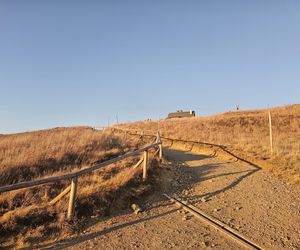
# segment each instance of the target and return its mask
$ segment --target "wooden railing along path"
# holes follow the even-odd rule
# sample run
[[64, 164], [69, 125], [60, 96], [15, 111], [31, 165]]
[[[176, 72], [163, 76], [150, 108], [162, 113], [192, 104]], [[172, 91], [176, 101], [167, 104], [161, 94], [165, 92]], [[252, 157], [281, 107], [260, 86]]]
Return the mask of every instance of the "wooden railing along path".
[[143, 153], [141, 158], [134, 167], [138, 167], [143, 162], [143, 180], [146, 180], [147, 176], [148, 151], [153, 148], [158, 148], [154, 155], [158, 154], [161, 161], [163, 155], [161, 138], [159, 133], [157, 133], [155, 142], [135, 151], [124, 154], [117, 157], [101, 163], [93, 165], [87, 168], [74, 172], [57, 176], [50, 177], [31, 181], [22, 182], [6, 186], [0, 187], [0, 194], [11, 191], [21, 189], [26, 189], [31, 187], [38, 186], [43, 184], [56, 182], [62, 180], [71, 179], [71, 184], [49, 203], [51, 205], [55, 204], [58, 201], [63, 197], [70, 192], [68, 209], [67, 218], [72, 219], [74, 212], [76, 196], [78, 185], [78, 178], [83, 175], [88, 174], [98, 169], [120, 161], [139, 154]]
[[[169, 141], [173, 144], [175, 142], [190, 143], [193, 148], [194, 144], [198, 144], [208, 146], [217, 150], [219, 150], [229, 155], [237, 160], [244, 162], [256, 168], [257, 169], [261, 169], [261, 167], [254, 163], [240, 156], [235, 153], [230, 151], [226, 146], [207, 142], [199, 141], [187, 140], [162, 136], [160, 134], [159, 138], [163, 144], [162, 140]], [[155, 136], [153, 135], [154, 131], [152, 130], [144, 130], [126, 129], [115, 127], [112, 128], [113, 133], [114, 131], [118, 131], [124, 133], [124, 136], [126, 139], [127, 135], [132, 135], [139, 136], [142, 140], [145, 136], [150, 137], [154, 138]]]

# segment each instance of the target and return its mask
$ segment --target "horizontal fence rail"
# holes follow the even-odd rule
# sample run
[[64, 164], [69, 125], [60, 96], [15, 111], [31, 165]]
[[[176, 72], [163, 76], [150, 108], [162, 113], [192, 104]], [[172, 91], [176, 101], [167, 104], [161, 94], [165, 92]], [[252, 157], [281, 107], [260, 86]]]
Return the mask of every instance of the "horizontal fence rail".
[[96, 164], [90, 167], [80, 170], [76, 172], [66, 174], [58, 176], [50, 177], [42, 179], [31, 181], [22, 182], [2, 187], [0, 187], [0, 193], [2, 193], [14, 190], [31, 187], [62, 180], [70, 179], [79, 176], [90, 173], [98, 169], [125, 159], [139, 154], [140, 153], [156, 147], [160, 145], [160, 143], [154, 143], [142, 148], [137, 150], [133, 152], [128, 153], [98, 164]]
[[[175, 138], [172, 138], [159, 135], [159, 140], [162, 142], [161, 139], [168, 141], [175, 142], [179, 142], [195, 144], [210, 146], [221, 150], [229, 155], [256, 168], [262, 168], [257, 165], [242, 157], [228, 150], [226, 146], [207, 142], [199, 141], [188, 140]], [[123, 132], [123, 133], [138, 136], [146, 136], [155, 138], [156, 137], [152, 135], [154, 134], [146, 134], [142, 131], [140, 131], [132, 129], [128, 129], [116, 128], [114, 126], [113, 130]], [[143, 130], [150, 132], [154, 133], [154, 131], [150, 130]], [[163, 147], [161, 142], [160, 147]], [[162, 152], [162, 150], [159, 151]]]

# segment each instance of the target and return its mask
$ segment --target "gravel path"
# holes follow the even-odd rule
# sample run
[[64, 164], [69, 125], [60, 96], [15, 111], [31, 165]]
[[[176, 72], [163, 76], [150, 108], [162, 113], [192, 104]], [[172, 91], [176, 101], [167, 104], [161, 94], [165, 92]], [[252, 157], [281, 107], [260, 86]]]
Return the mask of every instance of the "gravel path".
[[171, 195], [187, 200], [209, 214], [235, 229], [267, 249], [300, 249], [300, 189], [286, 183], [274, 176], [255, 167], [238, 162], [230, 162], [204, 155], [198, 155], [186, 152], [170, 149], [165, 150], [167, 162], [161, 169], [161, 186], [158, 192], [140, 203], [145, 211], [136, 215], [129, 210], [123, 212], [110, 218], [93, 218], [85, 231], [68, 239], [43, 247], [43, 249], [167, 249], [245, 249], [208, 225], [185, 213], [163, 198], [161, 193], [165, 192]]

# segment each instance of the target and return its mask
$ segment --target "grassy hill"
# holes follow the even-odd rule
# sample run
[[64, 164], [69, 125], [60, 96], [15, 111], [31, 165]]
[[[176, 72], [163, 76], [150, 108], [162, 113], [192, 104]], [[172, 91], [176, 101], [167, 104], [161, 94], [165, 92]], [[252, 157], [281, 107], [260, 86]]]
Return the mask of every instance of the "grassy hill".
[[[110, 213], [112, 207], [119, 208], [130, 205], [130, 201], [141, 194], [149, 190], [149, 183], [140, 183], [141, 168], [131, 168], [139, 158], [133, 157], [100, 169], [91, 174], [80, 177], [78, 181], [76, 216], [76, 221], [66, 222], [66, 213], [68, 201], [68, 195], [56, 204], [49, 207], [49, 202], [70, 184], [70, 179], [27, 189], [13, 191], [0, 194], [0, 244], [8, 244], [8, 239], [19, 247], [51, 237], [61, 237], [72, 232], [78, 228], [84, 219], [92, 215], [106, 215]], [[87, 167], [95, 163], [102, 162], [138, 148], [146, 143], [135, 137], [124, 138], [124, 136], [113, 134], [111, 130], [98, 131], [87, 127], [78, 127], [76, 128], [62, 128], [0, 136], [0, 186], [67, 173]]]
[[138, 122], [120, 125], [120, 127], [139, 131], [146, 130], [157, 131], [158, 126], [162, 136], [166, 137], [206, 142], [225, 146], [231, 151], [245, 158], [254, 162], [263, 168], [268, 170], [292, 183], [300, 184], [300, 104], [284, 106], [270, 109], [272, 118], [274, 152], [271, 156], [270, 150], [269, 133], [268, 110], [250, 110], [244, 111], [228, 112], [206, 117], [184, 118], [166, 120]]

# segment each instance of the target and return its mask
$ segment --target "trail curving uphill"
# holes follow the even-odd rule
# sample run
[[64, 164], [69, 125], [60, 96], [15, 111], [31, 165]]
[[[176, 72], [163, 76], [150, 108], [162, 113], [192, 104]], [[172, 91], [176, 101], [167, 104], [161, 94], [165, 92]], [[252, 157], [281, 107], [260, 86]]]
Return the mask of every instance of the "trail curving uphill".
[[161, 195], [163, 193], [185, 200], [236, 230], [245, 236], [267, 249], [300, 249], [300, 189], [286, 183], [282, 180], [258, 168], [235, 161], [222, 160], [213, 156], [197, 154], [191, 152], [172, 149], [165, 149], [166, 162], [161, 169], [161, 185], [156, 193], [140, 203], [145, 211], [136, 215], [129, 210], [124, 211], [109, 218], [93, 218], [84, 232], [73, 237], [56, 243], [42, 246], [42, 249], [137, 249], [245, 249], [245, 248], [208, 225], [179, 209]]

